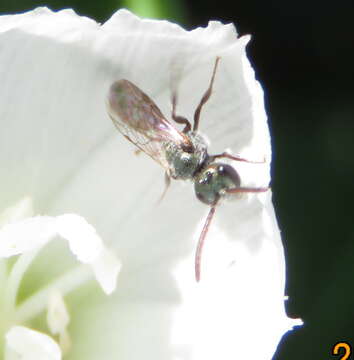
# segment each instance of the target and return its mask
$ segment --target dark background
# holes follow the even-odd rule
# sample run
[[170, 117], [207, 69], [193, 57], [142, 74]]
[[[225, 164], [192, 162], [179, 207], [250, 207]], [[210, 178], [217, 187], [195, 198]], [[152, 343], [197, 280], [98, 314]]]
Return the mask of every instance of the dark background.
[[103, 23], [118, 7], [125, 6], [141, 15], [171, 19], [188, 28], [207, 24], [208, 20], [213, 19], [236, 23], [239, 34], [253, 34], [253, 39], [248, 48], [249, 57], [266, 92], [266, 102], [273, 138], [273, 183], [274, 201], [287, 257], [287, 293], [290, 299], [286, 305], [289, 317], [303, 318], [305, 325], [283, 338], [274, 360], [341, 359], [331, 354], [331, 348], [337, 341], [347, 341], [354, 345], [354, 230], [353, 221], [354, 193], [352, 184], [354, 176], [354, 106], [353, 102], [354, 26], [354, 2], [349, 0], [328, 1], [324, 0], [291, 1], [277, 0], [244, 0], [232, 1], [220, 0], [166, 1], [162, 2], [150, 0], [132, 1], [86, 0], [48, 0], [44, 2], [32, 0], [1, 0], [0, 13], [22, 12], [44, 4], [54, 9], [72, 8], [82, 15], [87, 15]]

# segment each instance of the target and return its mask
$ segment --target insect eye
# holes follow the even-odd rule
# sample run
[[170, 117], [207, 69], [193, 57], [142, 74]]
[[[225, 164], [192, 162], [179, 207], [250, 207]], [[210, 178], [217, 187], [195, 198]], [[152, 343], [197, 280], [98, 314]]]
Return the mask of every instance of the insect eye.
[[223, 165], [219, 165], [217, 171], [219, 175], [223, 175], [226, 174], [226, 171], [224, 166]]
[[229, 182], [229, 181], [236, 186], [240, 186], [241, 181], [239, 176], [235, 169], [231, 166], [226, 164], [219, 164], [217, 170], [218, 175], [227, 182]]

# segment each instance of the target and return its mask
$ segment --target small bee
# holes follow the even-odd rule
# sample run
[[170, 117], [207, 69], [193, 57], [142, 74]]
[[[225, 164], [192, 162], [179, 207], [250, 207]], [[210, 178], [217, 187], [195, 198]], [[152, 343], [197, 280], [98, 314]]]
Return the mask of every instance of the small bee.
[[165, 170], [165, 188], [164, 195], [172, 179], [181, 180], [190, 180], [194, 182], [195, 194], [200, 201], [210, 206], [210, 210], [208, 214], [198, 241], [195, 257], [195, 272], [196, 282], [200, 280], [201, 257], [204, 241], [217, 206], [221, 199], [229, 195], [240, 193], [256, 193], [268, 191], [269, 187], [242, 187], [240, 177], [234, 168], [228, 164], [215, 161], [222, 158], [252, 163], [257, 163], [225, 152], [215, 155], [209, 155], [207, 151], [207, 145], [204, 139], [198, 132], [201, 110], [210, 97], [220, 57], [217, 56], [209, 86], [196, 109], [194, 115], [193, 129], [189, 120], [176, 114], [177, 94], [172, 93], [172, 118], [176, 123], [185, 125], [181, 132], [167, 120], [154, 102], [141, 90], [131, 82], [125, 79], [118, 80], [111, 85], [107, 99], [107, 105], [108, 113], [115, 126], [123, 135], [127, 139], [160, 164]]

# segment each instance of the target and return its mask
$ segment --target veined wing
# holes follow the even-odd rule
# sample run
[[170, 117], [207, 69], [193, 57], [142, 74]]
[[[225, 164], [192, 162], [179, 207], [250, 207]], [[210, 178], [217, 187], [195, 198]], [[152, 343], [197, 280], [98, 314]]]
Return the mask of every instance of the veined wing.
[[115, 82], [111, 85], [108, 97], [107, 104], [108, 112], [116, 128], [129, 140], [159, 163], [166, 169], [170, 168], [165, 156], [164, 143], [168, 142], [172, 142], [182, 147], [188, 152], [192, 152], [193, 146], [189, 138], [183, 133], [177, 130], [163, 115], [155, 103], [142, 91], [136, 86], [128, 80], [123, 79]]

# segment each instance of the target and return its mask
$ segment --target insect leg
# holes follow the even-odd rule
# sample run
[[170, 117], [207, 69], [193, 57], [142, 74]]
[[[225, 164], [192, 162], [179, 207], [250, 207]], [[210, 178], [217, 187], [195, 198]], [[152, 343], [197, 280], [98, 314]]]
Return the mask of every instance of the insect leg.
[[213, 155], [209, 157], [213, 160], [217, 158], [227, 158], [229, 159], [238, 161], [243, 162], [259, 164], [262, 164], [266, 162], [265, 158], [264, 157], [263, 161], [254, 161], [243, 158], [236, 155], [232, 155], [226, 152], [224, 152], [222, 153], [217, 155]]
[[165, 186], [164, 190], [159, 199], [157, 203], [158, 204], [162, 201], [166, 194], [169, 187], [171, 183], [171, 179], [167, 172], [165, 172], [165, 176], [164, 178], [165, 182]]
[[195, 111], [194, 116], [194, 120], [193, 131], [197, 131], [199, 126], [200, 115], [203, 105], [207, 102], [211, 95], [215, 76], [218, 64], [220, 60], [220, 57], [217, 57], [215, 61], [213, 72], [210, 83], [208, 88], [204, 94], [198, 106]]
[[180, 124], [185, 124], [185, 126], [183, 130], [183, 133], [186, 133], [190, 131], [191, 129], [191, 124], [188, 119], [187, 119], [184, 117], [176, 115], [177, 93], [176, 95], [175, 91], [172, 95], [172, 117], [174, 121]]
[[206, 236], [211, 222], [214, 215], [216, 209], [216, 205], [213, 205], [210, 209], [198, 241], [195, 257], [195, 277], [197, 282], [199, 282], [200, 278], [201, 260], [202, 252], [205, 239]]
[[239, 188], [235, 188], [226, 190], [226, 193], [230, 194], [241, 193], [256, 193], [265, 192], [269, 190], [271, 188], [269, 187], [254, 188], [250, 187], [237, 187]]

